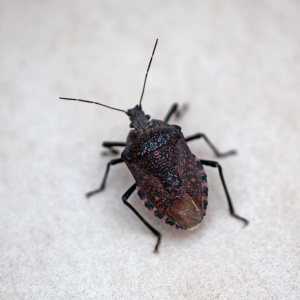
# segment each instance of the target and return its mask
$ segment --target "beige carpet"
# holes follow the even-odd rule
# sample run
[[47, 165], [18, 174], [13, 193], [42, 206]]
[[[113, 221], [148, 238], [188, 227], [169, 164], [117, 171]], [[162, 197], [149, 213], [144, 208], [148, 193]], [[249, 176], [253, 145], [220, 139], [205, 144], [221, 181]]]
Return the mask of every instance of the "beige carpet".
[[[1, 67], [0, 142], [0, 299], [271, 299], [300, 299], [300, 235], [299, 231], [300, 209], [299, 168], [300, 156], [300, 5], [297, 1], [85, 1], [0, 1], [0, 63]], [[174, 229], [162, 223], [145, 209], [135, 193], [130, 202], [163, 236], [159, 256], [152, 253], [156, 238], [122, 202], [121, 197], [134, 180], [124, 164], [112, 167], [105, 192], [86, 201], [84, 193], [98, 186], [110, 156], [100, 156], [102, 140], [125, 141], [129, 128], [129, 121], [125, 114], [94, 105], [58, 100], [59, 96], [79, 97], [98, 101], [123, 109], [131, 108], [138, 102], [148, 61], [156, 38], [159, 42], [149, 75], [144, 100], [144, 108], [153, 118], [162, 119], [172, 103], [189, 103], [190, 108], [180, 120], [171, 119], [180, 125], [185, 136], [202, 131], [222, 150], [237, 149], [239, 155], [220, 160], [237, 213], [251, 220], [247, 229], [237, 220], [229, 216], [224, 193], [216, 170], [207, 167], [210, 193], [207, 216], [200, 228], [192, 232]], [[204, 159], [216, 159], [203, 140], [189, 143], [193, 153]]]

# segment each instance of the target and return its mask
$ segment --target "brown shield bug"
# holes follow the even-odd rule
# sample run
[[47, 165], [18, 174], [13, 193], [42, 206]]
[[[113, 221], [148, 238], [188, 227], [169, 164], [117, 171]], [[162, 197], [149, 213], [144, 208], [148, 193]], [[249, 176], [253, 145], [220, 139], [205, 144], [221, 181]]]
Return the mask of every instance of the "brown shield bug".
[[207, 177], [203, 165], [218, 168], [219, 174], [227, 199], [230, 214], [248, 225], [248, 220], [236, 214], [225, 181], [221, 165], [215, 161], [200, 159], [193, 155], [188, 147], [187, 142], [197, 139], [203, 138], [216, 156], [223, 157], [234, 154], [234, 150], [221, 153], [202, 132], [184, 138], [180, 126], [168, 124], [169, 119], [174, 115], [180, 116], [180, 111], [177, 104], [173, 105], [163, 121], [154, 119], [150, 120], [150, 116], [145, 114], [142, 109], [142, 101], [145, 89], [146, 81], [158, 40], [156, 41], [146, 73], [139, 103], [134, 108], [126, 110], [111, 107], [100, 103], [87, 100], [60, 97], [60, 99], [86, 102], [103, 106], [123, 112], [129, 116], [131, 122], [130, 127], [134, 129], [129, 132], [126, 142], [103, 142], [103, 146], [109, 149], [113, 154], [119, 153], [114, 147], [125, 147], [120, 158], [114, 159], [108, 162], [103, 180], [99, 188], [86, 194], [88, 198], [104, 189], [110, 166], [125, 162], [134, 177], [135, 182], [122, 197], [123, 201], [156, 236], [157, 241], [153, 252], [157, 252], [161, 239], [161, 234], [146, 221], [140, 214], [127, 200], [136, 189], [139, 196], [146, 207], [167, 224], [180, 229], [191, 230], [198, 227], [206, 213], [208, 202], [208, 192]]

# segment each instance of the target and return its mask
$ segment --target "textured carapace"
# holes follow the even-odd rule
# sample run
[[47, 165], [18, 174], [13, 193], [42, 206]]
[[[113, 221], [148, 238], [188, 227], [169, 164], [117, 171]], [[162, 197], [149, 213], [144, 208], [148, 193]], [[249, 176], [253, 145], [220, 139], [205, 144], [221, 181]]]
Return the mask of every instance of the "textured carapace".
[[[201, 162], [191, 153], [181, 132], [181, 128], [176, 125], [170, 125], [162, 121], [156, 120], [149, 121], [146, 117], [143, 119], [148, 121], [141, 126], [133, 126], [136, 128], [130, 131], [127, 140], [126, 146], [121, 156], [130, 170], [136, 181], [139, 196], [149, 210], [153, 211], [155, 215], [170, 225], [185, 229], [193, 229], [199, 225], [202, 220], [206, 210], [208, 191], [206, 175]], [[138, 110], [138, 114], [142, 113], [138, 106], [131, 110], [131, 112]]]

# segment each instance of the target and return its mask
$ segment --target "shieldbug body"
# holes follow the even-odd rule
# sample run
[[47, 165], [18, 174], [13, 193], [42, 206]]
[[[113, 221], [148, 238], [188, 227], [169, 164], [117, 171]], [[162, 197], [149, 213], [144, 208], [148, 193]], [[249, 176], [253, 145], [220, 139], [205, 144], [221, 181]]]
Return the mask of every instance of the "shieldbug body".
[[87, 100], [60, 97], [60, 99], [92, 103], [123, 112], [129, 116], [131, 122], [129, 127], [133, 128], [129, 133], [126, 142], [103, 142], [103, 146], [115, 154], [119, 153], [114, 147], [125, 147], [120, 158], [113, 159], [108, 163], [104, 177], [99, 188], [86, 194], [88, 198], [104, 189], [110, 166], [125, 162], [136, 182], [122, 196], [123, 201], [156, 236], [157, 241], [153, 252], [157, 252], [161, 239], [161, 234], [144, 219], [140, 214], [127, 200], [135, 190], [147, 209], [153, 213], [167, 224], [178, 229], [191, 230], [198, 227], [206, 213], [208, 202], [208, 188], [207, 177], [203, 165], [218, 168], [221, 181], [225, 192], [231, 215], [248, 225], [248, 220], [236, 214], [225, 182], [221, 165], [215, 161], [198, 159], [190, 150], [187, 144], [191, 140], [203, 138], [216, 156], [223, 157], [234, 154], [234, 150], [221, 153], [202, 132], [184, 138], [180, 126], [167, 124], [173, 115], [179, 116], [182, 111], [177, 104], [173, 105], [163, 121], [154, 119], [144, 113], [142, 109], [142, 101], [145, 89], [146, 81], [158, 40], [156, 41], [146, 73], [139, 103], [133, 109], [124, 110], [108, 106], [100, 103]]

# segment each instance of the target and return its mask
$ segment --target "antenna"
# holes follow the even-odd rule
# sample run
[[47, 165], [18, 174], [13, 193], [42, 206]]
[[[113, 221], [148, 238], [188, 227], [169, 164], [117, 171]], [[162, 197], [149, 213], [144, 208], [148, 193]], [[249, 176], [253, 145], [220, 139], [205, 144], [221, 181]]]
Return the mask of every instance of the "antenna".
[[153, 51], [151, 56], [150, 61], [148, 65], [148, 66], [145, 77], [143, 87], [142, 92], [139, 103], [140, 108], [141, 108], [141, 104], [143, 97], [145, 89], [146, 81], [147, 80], [148, 72], [150, 68], [152, 61], [156, 48], [158, 41], [158, 39], [156, 39], [156, 40]]
[[124, 112], [128, 115], [127, 111], [120, 109], [108, 106], [109, 105], [105, 105], [100, 103], [87, 100], [79, 99], [71, 98], [59, 97], [59, 99], [66, 100], [79, 101], [89, 103], [95, 104], [109, 108], [115, 110], [119, 111]]

